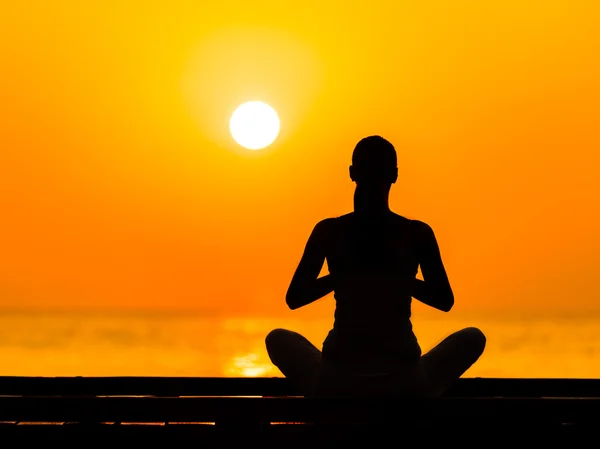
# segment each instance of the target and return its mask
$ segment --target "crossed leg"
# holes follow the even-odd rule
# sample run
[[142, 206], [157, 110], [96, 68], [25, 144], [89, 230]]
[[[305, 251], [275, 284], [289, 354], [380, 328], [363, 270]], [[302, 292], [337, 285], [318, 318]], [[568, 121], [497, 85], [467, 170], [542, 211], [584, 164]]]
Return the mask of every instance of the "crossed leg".
[[428, 396], [440, 396], [472, 365], [477, 361], [484, 351], [486, 343], [486, 338], [482, 331], [474, 327], [468, 327], [450, 335], [428, 352], [422, 356], [419, 362], [426, 377], [427, 390]]
[[[485, 349], [486, 337], [480, 330], [474, 327], [469, 327], [451, 334], [431, 350], [422, 356], [419, 362], [420, 370], [425, 377], [425, 388], [427, 396], [440, 396], [463, 374], [477, 361]], [[267, 351], [271, 360], [299, 391], [306, 395], [311, 393], [317, 375], [321, 366], [321, 351], [299, 333], [283, 329], [275, 329], [268, 334], [265, 340]]]
[[268, 334], [265, 340], [267, 352], [272, 362], [299, 391], [306, 395], [312, 391], [313, 383], [318, 372], [321, 362], [321, 351], [314, 346], [310, 341], [300, 334], [296, 332], [284, 329], [275, 329]]

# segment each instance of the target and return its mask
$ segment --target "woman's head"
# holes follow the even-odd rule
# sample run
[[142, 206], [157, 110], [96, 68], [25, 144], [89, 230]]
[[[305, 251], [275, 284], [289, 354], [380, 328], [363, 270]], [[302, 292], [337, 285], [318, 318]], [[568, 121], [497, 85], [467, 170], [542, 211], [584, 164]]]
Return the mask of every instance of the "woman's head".
[[381, 136], [369, 136], [360, 140], [354, 149], [352, 157], [352, 164], [350, 167], [350, 178], [359, 185], [362, 185], [366, 187], [385, 186], [389, 189], [390, 185], [396, 182], [398, 176], [396, 151], [393, 145]]

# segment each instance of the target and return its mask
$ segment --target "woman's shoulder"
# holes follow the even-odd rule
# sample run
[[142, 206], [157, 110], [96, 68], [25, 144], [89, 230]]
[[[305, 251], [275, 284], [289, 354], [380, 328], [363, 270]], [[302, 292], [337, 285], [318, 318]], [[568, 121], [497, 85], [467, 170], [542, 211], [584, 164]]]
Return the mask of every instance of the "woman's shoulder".
[[353, 220], [353, 213], [349, 213], [344, 215], [333, 217], [325, 218], [318, 222], [315, 226], [314, 231], [320, 234], [329, 234], [338, 232], [341, 228], [345, 227], [350, 226]]
[[353, 218], [354, 214], [355, 213], [351, 212], [340, 216], [338, 216], [326, 218], [317, 223], [317, 226], [325, 227], [329, 226], [329, 227], [344, 223], [345, 222], [351, 221]]
[[333, 230], [334, 228], [338, 223], [338, 221], [340, 217], [331, 217], [320, 220], [315, 226], [314, 231], [323, 233], [326, 232]]
[[431, 226], [422, 220], [408, 218], [396, 214], [396, 218], [407, 231], [409, 237], [417, 247], [426, 244], [435, 238], [433, 230]]
[[418, 231], [431, 232], [432, 230], [431, 226], [425, 222], [417, 219], [413, 219], [394, 213], [395, 219], [400, 223], [409, 225], [412, 230]]
[[412, 228], [418, 231], [425, 233], [433, 233], [433, 230], [431, 226], [425, 222], [420, 220], [413, 219], [409, 219], [410, 224]]

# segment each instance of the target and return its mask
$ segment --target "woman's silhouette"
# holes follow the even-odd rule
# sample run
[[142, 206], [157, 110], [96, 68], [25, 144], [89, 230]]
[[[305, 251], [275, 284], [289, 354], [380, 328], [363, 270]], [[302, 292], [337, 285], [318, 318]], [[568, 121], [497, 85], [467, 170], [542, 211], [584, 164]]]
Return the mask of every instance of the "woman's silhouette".
[[[473, 364], [484, 351], [486, 338], [478, 328], [466, 328], [449, 336], [429, 352], [423, 355], [410, 322], [412, 297], [446, 313], [453, 307], [454, 299], [433, 230], [425, 223], [400, 216], [389, 210], [388, 194], [398, 175], [396, 152], [392, 144], [380, 136], [370, 136], [361, 140], [355, 147], [350, 168], [350, 177], [356, 184], [353, 212], [340, 217], [325, 219], [315, 226], [287, 292], [286, 301], [291, 310], [311, 303], [333, 291], [336, 302], [334, 326], [324, 341], [322, 353], [302, 335], [289, 330], [275, 329], [266, 336], [266, 347], [272, 362], [306, 395], [374, 395], [439, 396]], [[325, 259], [328, 265], [329, 275], [318, 278]], [[420, 265], [423, 280], [415, 279]]]

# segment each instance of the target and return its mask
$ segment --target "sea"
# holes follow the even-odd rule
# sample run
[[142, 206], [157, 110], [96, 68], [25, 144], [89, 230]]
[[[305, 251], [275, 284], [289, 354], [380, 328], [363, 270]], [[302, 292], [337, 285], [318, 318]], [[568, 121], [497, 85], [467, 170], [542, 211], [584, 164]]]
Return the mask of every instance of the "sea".
[[[252, 316], [226, 316], [217, 314], [149, 312], [40, 312], [0, 311], [0, 376], [241, 376], [262, 377], [281, 376], [280, 371], [271, 364], [264, 346], [264, 338], [272, 328], [285, 328], [300, 332], [319, 348], [331, 326], [331, 319], [299, 319]], [[414, 330], [424, 353], [452, 332], [468, 326], [478, 326], [487, 335], [487, 347], [481, 358], [465, 373], [466, 377], [579, 378], [600, 378], [600, 314], [583, 313], [579, 314], [545, 316], [486, 313], [454, 317], [450, 314], [413, 317]]]

